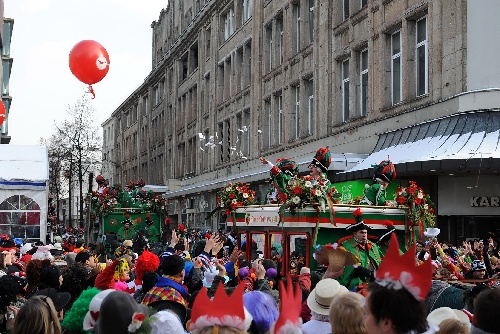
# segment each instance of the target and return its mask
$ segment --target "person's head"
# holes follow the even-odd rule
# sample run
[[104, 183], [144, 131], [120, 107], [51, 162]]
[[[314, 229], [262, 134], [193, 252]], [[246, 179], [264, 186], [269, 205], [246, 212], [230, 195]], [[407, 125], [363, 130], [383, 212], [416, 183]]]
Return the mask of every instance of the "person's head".
[[89, 252], [85, 251], [80, 251], [75, 257], [75, 262], [83, 264], [89, 267], [94, 268], [96, 267], [95, 259], [94, 258]]
[[70, 236], [68, 239], [68, 243], [71, 244], [75, 244], [75, 238], [74, 236]]
[[179, 255], [183, 253], [185, 251], [185, 247], [184, 243], [178, 243], [174, 246], [175, 254]]
[[58, 315], [58, 319], [61, 321], [63, 320], [64, 312], [66, 306], [71, 299], [71, 295], [67, 292], [59, 292], [53, 288], [46, 288], [48, 289], [43, 289], [36, 292], [33, 296], [48, 297], [52, 300], [56, 311]]
[[131, 225], [130, 221], [125, 221], [123, 225], [125, 229], [129, 229]]
[[421, 301], [417, 300], [407, 289], [403, 288], [398, 289], [382, 286], [375, 282], [369, 284], [368, 289], [369, 294], [365, 305], [366, 309], [366, 315], [364, 323], [368, 334], [377, 333], [405, 333], [415, 329], [418, 333], [427, 331], [427, 325], [425, 304]]
[[53, 288], [57, 290], [59, 289], [63, 282], [63, 277], [58, 266], [54, 265], [50, 265], [42, 269], [40, 276], [41, 288]]
[[122, 291], [113, 291], [106, 296], [102, 302], [99, 312], [99, 317], [94, 328], [94, 333], [98, 334], [115, 333], [127, 333], [132, 331], [129, 326], [134, 326], [134, 318], [138, 320], [142, 319], [141, 323], [136, 321], [134, 331], [145, 329], [143, 326], [148, 326], [143, 322], [149, 315], [149, 310], [147, 306], [137, 303], [130, 294]]
[[16, 298], [16, 294], [20, 291], [16, 284], [8, 275], [3, 275], [5, 276], [0, 277], [0, 314], [5, 313], [7, 308], [10, 304]]
[[118, 265], [116, 266], [113, 278], [118, 281], [128, 281], [130, 278], [130, 268], [127, 260], [123, 258], [122, 257], [119, 261]]
[[163, 275], [176, 277], [180, 279], [184, 279], [184, 260], [178, 255], [174, 254], [169, 256], [164, 259], [162, 264], [161, 265]]
[[318, 149], [316, 153], [308, 167], [310, 171], [310, 176], [314, 177], [318, 177], [322, 174], [327, 172], [332, 160], [332, 157], [328, 147], [323, 147]]
[[420, 253], [424, 248], [424, 244], [421, 242], [417, 242], [416, 245], [416, 252]]
[[481, 291], [491, 289], [487, 286], [482, 284], [474, 286], [470, 289], [466, 290], [463, 295], [463, 298], [464, 308], [473, 314], [474, 314], [474, 302]]
[[270, 294], [259, 291], [252, 291], [244, 294], [244, 304], [245, 308], [249, 311], [253, 318], [253, 320], [260, 333], [263, 333], [269, 330], [272, 324], [275, 322], [279, 315], [277, 305], [274, 299]]
[[323, 279], [317, 283], [314, 289], [310, 293], [307, 299], [307, 306], [310, 308], [313, 319], [325, 322], [329, 322], [329, 308], [332, 301], [335, 296], [347, 293], [348, 291], [345, 287], [339, 284], [337, 280], [329, 278]]
[[14, 328], [12, 334], [19, 334], [44, 333], [51, 334], [61, 334], [61, 327], [55, 307], [50, 297], [42, 296], [33, 296], [22, 306], [15, 318]]
[[365, 313], [364, 305], [365, 299], [361, 294], [355, 293], [346, 293], [334, 297], [330, 306], [329, 315], [332, 333], [339, 334], [363, 334], [367, 333], [363, 321]]
[[368, 234], [368, 230], [364, 229], [362, 229], [353, 233], [354, 238], [358, 241], [362, 243], [366, 243], [367, 241]]
[[499, 328], [500, 300], [500, 288], [494, 288], [480, 292], [476, 299], [474, 303], [474, 311], [475, 326], [480, 329], [487, 332], [496, 333], [500, 333]]
[[483, 279], [486, 273], [486, 268], [485, 263], [479, 260], [474, 260], [472, 263], [471, 267], [472, 275], [473, 279]]
[[75, 263], [75, 259], [77, 254], [73, 252], [67, 252], [69, 253], [65, 254], [64, 259], [66, 262], [67, 266], [70, 266], [74, 264]]
[[470, 332], [470, 325], [467, 324], [457, 319], [446, 319], [439, 323], [439, 330], [434, 334], [469, 334]]
[[322, 175], [322, 170], [320, 168], [313, 164], [310, 164], [308, 167], [310, 174], [311, 177], [316, 178]]

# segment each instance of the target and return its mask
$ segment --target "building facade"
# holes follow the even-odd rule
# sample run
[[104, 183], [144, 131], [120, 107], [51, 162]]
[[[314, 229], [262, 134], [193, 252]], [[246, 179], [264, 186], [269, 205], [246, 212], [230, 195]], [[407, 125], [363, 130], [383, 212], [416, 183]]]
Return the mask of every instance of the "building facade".
[[[497, 20], [483, 20], [500, 10], [500, 3], [493, 0], [329, 0], [247, 0], [177, 1], [173, 0], [152, 24], [152, 70], [142, 85], [119, 106], [103, 126], [114, 128], [112, 138], [105, 139], [104, 147], [115, 147], [110, 159], [115, 162], [114, 179], [122, 184], [142, 177], [150, 184], [167, 184], [172, 220], [194, 226], [216, 228], [216, 220], [207, 223], [203, 217], [214, 208], [216, 190], [231, 180], [249, 183], [262, 201], [268, 186], [268, 169], [257, 160], [261, 155], [271, 160], [282, 157], [293, 157], [304, 171], [318, 147], [328, 146], [335, 157], [330, 169], [331, 180], [340, 181], [370, 177], [370, 168], [382, 147], [395, 163], [401, 180], [415, 179], [435, 200], [440, 211], [441, 181], [453, 174], [457, 179], [481, 173], [497, 177], [500, 151], [498, 145], [498, 127], [484, 128], [488, 141], [497, 140], [486, 151], [477, 145], [455, 157], [459, 145], [453, 138], [472, 143], [466, 126], [451, 128], [442, 155], [422, 156], [429, 146], [404, 159], [398, 159], [404, 147], [424, 138], [442, 136], [439, 119], [448, 118], [453, 122], [462, 114], [487, 112], [490, 125], [500, 118], [497, 101], [500, 96], [500, 65], [492, 56], [498, 52]], [[439, 219], [450, 239], [484, 232], [500, 223], [497, 215], [476, 210], [471, 215], [488, 217], [482, 228], [466, 230], [465, 216], [441, 215]], [[439, 162], [439, 169], [423, 167], [407, 167], [411, 163], [424, 161]], [[472, 164], [482, 159], [483, 153], [491, 158], [489, 168]], [[498, 197], [499, 189], [489, 189], [483, 196]], [[431, 124], [437, 131], [424, 133], [422, 124]], [[384, 147], [384, 140], [400, 135], [391, 146]]]
[[4, 1], [0, 0], [0, 11], [2, 22], [0, 28], [1, 38], [0, 36], [1, 48], [2, 70], [2, 76], [0, 79], [2, 89], [1, 96], [6, 111], [5, 120], [0, 126], [0, 144], [9, 144], [11, 138], [8, 133], [8, 119], [12, 98], [10, 95], [9, 85], [13, 59], [10, 54], [11, 41], [14, 22], [14, 20], [10, 18], [4, 18], [3, 14], [4, 12]]

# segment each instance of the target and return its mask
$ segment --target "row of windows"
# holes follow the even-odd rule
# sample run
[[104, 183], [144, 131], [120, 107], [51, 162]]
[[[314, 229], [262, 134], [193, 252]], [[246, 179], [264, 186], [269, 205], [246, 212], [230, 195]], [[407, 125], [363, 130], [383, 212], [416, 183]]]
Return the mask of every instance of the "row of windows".
[[[283, 93], [280, 91], [264, 101], [264, 109], [267, 119], [267, 124], [262, 124], [267, 133], [267, 137], [265, 141], [265, 149], [269, 149], [281, 145], [283, 142], [285, 134], [283, 130], [287, 124], [286, 128], [291, 130], [288, 136], [288, 140], [292, 141], [306, 137], [313, 134], [314, 118], [314, 82], [311, 77], [291, 87], [290, 92], [290, 107], [286, 108], [283, 103]], [[290, 110], [289, 112], [284, 110]]]
[[[401, 29], [391, 33], [388, 37], [388, 42], [390, 65], [388, 69], [390, 72], [390, 77], [388, 85], [390, 86], [390, 105], [397, 105], [403, 101], [404, 87], [403, 75], [405, 71], [409, 73], [408, 78], [414, 78], [414, 82], [409, 81], [407, 85], [409, 98], [414, 97], [419, 97], [428, 94], [428, 47], [427, 24], [427, 15], [415, 21], [410, 21], [409, 24], [413, 29], [408, 29], [408, 33], [413, 36], [413, 42], [406, 47], [403, 43]], [[369, 85], [369, 74], [368, 49], [364, 49], [356, 53], [353, 65], [351, 57], [342, 60], [340, 64], [342, 99], [342, 122], [347, 121], [352, 113], [353, 107], [360, 112], [357, 113], [362, 116], [366, 115], [368, 111]], [[356, 96], [356, 102], [353, 104], [350, 99], [352, 94]], [[350, 91], [352, 87], [356, 87], [355, 94]], [[409, 50], [406, 56], [404, 50]], [[414, 61], [407, 61], [414, 58]], [[352, 73], [356, 74], [353, 78]], [[408, 65], [414, 63], [414, 66]], [[354, 82], [350, 79], [355, 79]]]
[[253, 1], [251, 0], [237, 0], [236, 3], [236, 8], [234, 2], [229, 6], [225, 9], [221, 16], [220, 25], [225, 28], [222, 30], [223, 34], [221, 40], [225, 41], [231, 37], [239, 26], [243, 25], [252, 17]]

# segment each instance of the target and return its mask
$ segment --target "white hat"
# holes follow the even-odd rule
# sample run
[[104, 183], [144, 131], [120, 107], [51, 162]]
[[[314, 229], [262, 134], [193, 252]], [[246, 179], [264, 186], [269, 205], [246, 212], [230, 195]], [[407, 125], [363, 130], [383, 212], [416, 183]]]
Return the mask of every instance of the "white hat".
[[432, 238], [437, 237], [438, 234], [439, 236], [440, 230], [441, 229], [437, 228], [430, 227], [429, 229], [428, 227], [424, 233], [425, 236]]
[[444, 320], [449, 319], [459, 320], [461, 322], [465, 324], [470, 324], [470, 319], [462, 310], [452, 309], [448, 307], [441, 307], [432, 311], [427, 317], [428, 322], [437, 326]]
[[21, 256], [26, 254], [26, 253], [32, 249], [32, 245], [31, 243], [27, 243], [25, 244], [20, 248], [20, 252]]
[[[212, 285], [213, 281], [215, 277], [218, 273], [218, 271], [215, 267], [211, 267], [211, 270], [204, 271], [203, 286], [210, 288]], [[230, 280], [228, 276], [224, 276], [225, 281], [224, 282], [223, 284], [227, 284], [229, 280]]]
[[339, 284], [337, 280], [329, 278], [319, 281], [314, 289], [310, 293], [307, 300], [307, 304], [311, 311], [321, 315], [329, 315], [329, 311], [330, 305], [333, 299], [337, 295], [346, 293], [350, 292], [345, 287]]
[[57, 242], [58, 243], [54, 243], [53, 248], [53, 249], [61, 251], [63, 251], [63, 249], [61, 243]]
[[116, 291], [113, 289], [109, 289], [102, 291], [95, 295], [92, 299], [89, 305], [89, 310], [85, 316], [83, 323], [83, 329], [86, 331], [92, 331], [98, 319], [101, 305], [105, 297], [107, 297], [111, 292]]
[[151, 323], [150, 321], [151, 329], [151, 334], [168, 334], [187, 333], [184, 329], [181, 321], [178, 316], [169, 310], [162, 310], [151, 316]]

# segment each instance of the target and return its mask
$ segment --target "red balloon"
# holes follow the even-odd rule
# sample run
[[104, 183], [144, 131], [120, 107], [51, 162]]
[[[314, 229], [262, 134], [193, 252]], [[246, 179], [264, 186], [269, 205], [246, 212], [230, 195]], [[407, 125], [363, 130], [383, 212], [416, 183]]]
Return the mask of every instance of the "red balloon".
[[69, 55], [69, 66], [71, 71], [80, 81], [89, 85], [95, 84], [103, 79], [108, 72], [110, 63], [109, 56], [105, 48], [97, 42], [92, 40], [83, 40], [76, 44], [72, 49]]
[[2, 125], [6, 117], [6, 109], [4, 104], [3, 101], [0, 101], [0, 125]]

